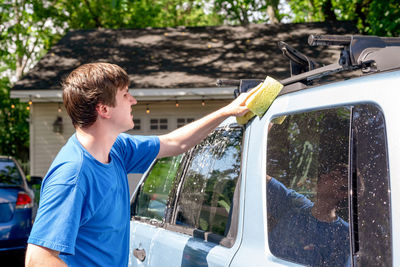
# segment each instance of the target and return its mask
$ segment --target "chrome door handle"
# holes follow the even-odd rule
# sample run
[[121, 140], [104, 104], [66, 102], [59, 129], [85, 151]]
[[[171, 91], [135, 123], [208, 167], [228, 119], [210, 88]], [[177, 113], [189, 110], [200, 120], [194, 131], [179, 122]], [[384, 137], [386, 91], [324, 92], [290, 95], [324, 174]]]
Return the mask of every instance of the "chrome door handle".
[[144, 249], [139, 249], [135, 248], [133, 253], [135, 257], [139, 259], [139, 260], [143, 262], [144, 261], [146, 257], [146, 253]]

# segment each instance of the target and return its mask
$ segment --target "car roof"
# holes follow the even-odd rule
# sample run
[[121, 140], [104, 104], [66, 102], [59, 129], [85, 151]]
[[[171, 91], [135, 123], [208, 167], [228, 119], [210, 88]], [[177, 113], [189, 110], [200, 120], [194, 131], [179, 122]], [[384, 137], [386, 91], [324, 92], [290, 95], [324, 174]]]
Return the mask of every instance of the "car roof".
[[10, 156], [0, 155], [0, 159], [8, 159], [13, 160], [13, 157]]

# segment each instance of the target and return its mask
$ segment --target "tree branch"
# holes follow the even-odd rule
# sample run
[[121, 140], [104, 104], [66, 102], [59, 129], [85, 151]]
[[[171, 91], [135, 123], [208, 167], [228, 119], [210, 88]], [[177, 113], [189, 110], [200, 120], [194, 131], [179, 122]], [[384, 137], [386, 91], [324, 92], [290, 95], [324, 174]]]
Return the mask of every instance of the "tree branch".
[[325, 0], [322, 5], [321, 10], [323, 14], [326, 21], [337, 21], [336, 14], [334, 12], [332, 4], [332, 0]]
[[102, 26], [102, 25], [99, 19], [98, 15], [95, 14], [92, 9], [88, 0], [86, 0], [84, 1], [87, 6], [88, 10], [92, 17], [95, 22], [96, 28], [101, 28]]
[[369, 11], [369, 7], [372, 1], [373, 0], [358, 0], [356, 3], [355, 12], [357, 16], [361, 22], [363, 29], [368, 26], [369, 26], [369, 23], [367, 21], [367, 16]]

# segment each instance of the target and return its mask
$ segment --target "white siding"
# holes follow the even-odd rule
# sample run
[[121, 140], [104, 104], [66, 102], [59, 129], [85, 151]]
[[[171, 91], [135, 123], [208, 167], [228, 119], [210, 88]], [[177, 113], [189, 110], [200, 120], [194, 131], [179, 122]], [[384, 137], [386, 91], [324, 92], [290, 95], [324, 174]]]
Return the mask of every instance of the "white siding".
[[[61, 105], [62, 112], [58, 112], [59, 103], [33, 103], [31, 111], [31, 121], [30, 130], [31, 137], [30, 153], [31, 175], [44, 176], [53, 160], [62, 146], [66, 143], [68, 139], [74, 132], [74, 128], [63, 106]], [[175, 107], [175, 101], [157, 102], [143, 102], [133, 107], [133, 113], [134, 119], [141, 119], [141, 131], [128, 131], [129, 134], [154, 135], [169, 132], [177, 127], [177, 118], [199, 118], [227, 104], [231, 100], [205, 100], [206, 105], [202, 106], [200, 101], [179, 101], [179, 107]], [[168, 118], [168, 130], [150, 131], [150, 118]], [[63, 134], [53, 133], [53, 124], [59, 114], [63, 119]], [[150, 110], [150, 114], [146, 114], [146, 103]], [[133, 183], [138, 179], [136, 178], [130, 178], [134, 180]]]
[[[131, 134], [145, 134], [150, 135], [167, 133], [177, 128], [177, 118], [191, 118], [198, 119], [205, 115], [214, 111], [230, 102], [229, 100], [227, 101], [207, 100], [205, 106], [201, 106], [201, 101], [179, 101], [179, 108], [175, 106], [175, 101], [163, 102], [143, 102], [133, 107], [133, 113], [134, 119], [141, 119], [141, 130], [132, 130], [127, 132]], [[168, 119], [168, 130], [150, 131], [150, 119], [154, 118], [157, 119], [164, 118]], [[149, 106], [150, 113], [146, 115], [146, 103]]]
[[[65, 111], [64, 107], [59, 114], [58, 109], [58, 103], [33, 103], [31, 108], [30, 133], [31, 137], [30, 148], [30, 161], [31, 175], [44, 176], [51, 163], [62, 146], [63, 146], [74, 131], [71, 121]], [[58, 115], [63, 118], [63, 134], [55, 133], [53, 131], [53, 124]]]

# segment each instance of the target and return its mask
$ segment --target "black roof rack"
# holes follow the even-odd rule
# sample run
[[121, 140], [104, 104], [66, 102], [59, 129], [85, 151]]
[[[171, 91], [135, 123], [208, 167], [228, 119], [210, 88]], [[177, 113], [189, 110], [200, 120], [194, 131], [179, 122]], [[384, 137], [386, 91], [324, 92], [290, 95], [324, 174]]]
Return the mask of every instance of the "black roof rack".
[[290, 46], [284, 42], [280, 41], [279, 43], [278, 41], [278, 46], [283, 53], [283, 55], [287, 57], [290, 61], [290, 66], [291, 76], [297, 75], [301, 73], [310, 71], [311, 70], [315, 69], [321, 65], [319, 64], [309, 57], [308, 57]]
[[[342, 50], [338, 62], [326, 66], [322, 66], [310, 58], [283, 42], [278, 42], [278, 46], [286, 57], [290, 60], [290, 65], [291, 77], [279, 81], [285, 86], [280, 95], [299, 90], [313, 84], [314, 80], [318, 79], [325, 76], [340, 72], [360, 69], [365, 73], [369, 73], [385, 71], [400, 68], [400, 38], [396, 37], [383, 37], [371, 36], [349, 35], [309, 35], [308, 42], [310, 46], [341, 46]], [[217, 86], [239, 86], [235, 92], [235, 96], [254, 87], [264, 80], [252, 79], [243, 79], [239, 80], [217, 80]]]

